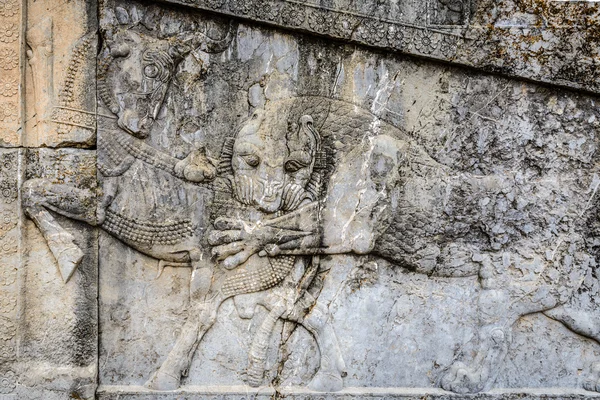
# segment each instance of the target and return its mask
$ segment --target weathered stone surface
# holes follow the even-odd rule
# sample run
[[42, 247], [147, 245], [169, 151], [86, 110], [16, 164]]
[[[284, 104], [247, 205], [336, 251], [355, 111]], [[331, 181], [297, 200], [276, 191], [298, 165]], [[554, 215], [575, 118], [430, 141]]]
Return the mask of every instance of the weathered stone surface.
[[597, 263], [600, 252], [598, 130], [600, 119], [596, 96], [596, 5], [555, 2], [380, 1], [376, 2], [253, 0], [148, 1], [115, 0], [71, 2], [0, 0], [0, 42], [0, 51], [14, 49], [15, 67], [0, 77], [0, 102], [15, 102], [19, 111], [1, 125], [0, 185], [0, 400], [27, 399], [500, 399], [583, 399], [600, 397], [600, 334]]
[[598, 58], [598, 7], [592, 2], [540, 0], [524, 1], [438, 0], [410, 1], [384, 1], [368, 0], [359, 2], [342, 0], [321, 1], [309, 0], [292, 1], [283, 0], [161, 0], [168, 2], [221, 13], [289, 29], [302, 31], [384, 49], [471, 66], [495, 72], [598, 92], [597, 62]]
[[0, 394], [7, 395], [15, 391], [17, 381], [17, 374], [16, 365], [18, 337], [19, 311], [21, 304], [19, 300], [20, 284], [21, 278], [19, 268], [19, 249], [20, 245], [18, 203], [18, 161], [21, 151], [3, 149], [0, 153], [0, 182], [1, 187], [0, 208], [0, 253], [2, 257], [2, 265], [0, 269], [0, 300], [1, 304], [0, 313]]
[[26, 87], [27, 91], [26, 107], [27, 127], [23, 145], [31, 147], [47, 146], [56, 147], [91, 147], [95, 145], [96, 111], [96, 61], [98, 37], [97, 7], [95, 2], [82, 1], [77, 2], [30, 1], [27, 4], [27, 27], [25, 32], [27, 47]]
[[0, 128], [0, 145], [9, 147], [18, 146], [21, 142], [22, 120], [22, 105], [21, 101], [22, 89], [21, 83], [23, 67], [22, 47], [23, 43], [23, 36], [21, 27], [23, 23], [24, 9], [22, 0], [6, 0], [0, 7]]
[[[95, 152], [70, 149], [59, 150], [45, 149], [29, 149], [22, 161], [25, 168], [25, 183], [21, 189], [23, 210], [28, 217], [39, 223], [64, 225], [73, 236], [73, 240], [85, 254], [77, 271], [73, 273], [68, 283], [64, 282], [65, 271], [57, 268], [52, 251], [58, 246], [63, 246], [67, 238], [50, 229], [42, 234], [30, 220], [24, 220], [22, 228], [22, 248], [20, 265], [24, 298], [20, 319], [20, 376], [18, 398], [36, 398], [33, 393], [39, 393], [37, 398], [64, 398], [66, 393], [75, 398], [93, 398], [96, 384], [97, 366], [97, 233], [83, 223], [50, 213], [41, 207], [40, 192], [51, 198], [61, 194], [64, 187], [70, 185], [86, 190], [96, 190]], [[59, 204], [66, 209], [76, 204]]]

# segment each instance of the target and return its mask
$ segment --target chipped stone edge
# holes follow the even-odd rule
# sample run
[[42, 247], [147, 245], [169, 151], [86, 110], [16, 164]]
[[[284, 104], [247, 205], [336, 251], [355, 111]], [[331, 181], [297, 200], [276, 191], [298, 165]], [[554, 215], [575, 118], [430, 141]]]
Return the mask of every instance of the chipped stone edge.
[[[470, 46], [477, 46], [476, 39], [489, 32], [489, 27], [470, 25], [427, 25], [423, 26], [406, 22], [383, 19], [351, 11], [322, 7], [317, 4], [308, 4], [293, 0], [156, 0], [159, 2], [188, 7], [281, 28], [358, 44], [365, 46], [453, 64], [492, 73], [596, 94], [600, 94], [600, 82], [579, 82], [558, 76], [550, 76], [525, 70], [506, 68], [489, 61], [481, 61], [467, 51]], [[486, 53], [491, 54], [499, 48], [492, 43], [490, 49]]]

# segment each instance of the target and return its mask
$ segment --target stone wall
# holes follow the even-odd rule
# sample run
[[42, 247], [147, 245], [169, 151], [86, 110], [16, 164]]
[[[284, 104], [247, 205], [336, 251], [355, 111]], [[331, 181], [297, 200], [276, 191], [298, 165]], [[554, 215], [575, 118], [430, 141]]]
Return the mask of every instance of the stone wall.
[[33, 399], [465, 399], [600, 399], [600, 324], [597, 261], [600, 254], [598, 127], [598, 6], [593, 2], [441, 0], [414, 1], [168, 0], [152, 1], [108, 0], [79, 2], [0, 0], [0, 400]]

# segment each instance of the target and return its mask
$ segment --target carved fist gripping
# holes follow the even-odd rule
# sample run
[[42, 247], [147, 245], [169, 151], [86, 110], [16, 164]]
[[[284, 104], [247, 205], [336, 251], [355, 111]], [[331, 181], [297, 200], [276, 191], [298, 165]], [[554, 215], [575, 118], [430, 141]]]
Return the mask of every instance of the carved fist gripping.
[[203, 147], [189, 153], [187, 157], [177, 163], [174, 168], [175, 174], [179, 177], [192, 182], [200, 183], [213, 180], [216, 177], [217, 171], [215, 164], [211, 159], [207, 157], [205, 148]]
[[217, 219], [214, 224], [215, 229], [209, 233], [208, 240], [209, 244], [213, 246], [212, 254], [218, 261], [222, 261], [222, 265], [229, 270], [237, 267], [246, 261], [254, 254], [262, 251], [268, 245], [285, 243], [297, 239], [311, 235], [313, 232], [286, 229], [269, 225], [267, 221], [260, 221], [257, 223], [251, 223], [242, 220], [222, 217]]

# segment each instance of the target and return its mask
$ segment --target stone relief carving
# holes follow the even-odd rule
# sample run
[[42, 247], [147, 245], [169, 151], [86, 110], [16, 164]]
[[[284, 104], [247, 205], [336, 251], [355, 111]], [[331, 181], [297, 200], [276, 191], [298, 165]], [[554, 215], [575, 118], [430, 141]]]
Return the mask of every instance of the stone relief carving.
[[[396, 128], [379, 121], [376, 133], [371, 127], [373, 116], [342, 102], [319, 98], [300, 99], [268, 104], [265, 110], [258, 110], [232, 139], [226, 141], [218, 171], [208, 173], [215, 193], [212, 227], [205, 240], [194, 236], [185, 222], [151, 227], [114, 216], [108, 207], [102, 227], [133, 247], [171, 266], [193, 266], [190, 294], [195, 304], [172, 351], [147, 386], [159, 390], [177, 389], [181, 375], [185, 373], [204, 332], [211, 327], [221, 302], [230, 297], [265, 291], [256, 302], [269, 309], [269, 317], [261, 324], [251, 349], [248, 380], [253, 386], [261, 383], [265, 350], [275, 321], [280, 318], [300, 323], [313, 333], [321, 353], [321, 368], [310, 385], [315, 390], [340, 391], [346, 371], [325, 305], [320, 304], [319, 292], [328, 271], [319, 270], [319, 256], [349, 253], [374, 254], [431, 276], [460, 277], [478, 274], [482, 285], [480, 297], [480, 348], [470, 366], [457, 361], [439, 381], [445, 389], [465, 393], [490, 389], [510, 343], [511, 327], [520, 316], [541, 311], [575, 331], [597, 341], [592, 315], [566, 306], [593, 260], [586, 252], [581, 227], [592, 198], [586, 190], [590, 182], [585, 179], [570, 188], [571, 194], [565, 199], [565, 182], [578, 181], [570, 176], [551, 176], [526, 184], [523, 176], [475, 176], [457, 173], [433, 160], [427, 153]], [[565, 214], [565, 223], [559, 232], [542, 227], [534, 217], [545, 212]], [[500, 215], [475, 212], [490, 197], [512, 198]], [[323, 141], [346, 140], [329, 167]], [[37, 200], [25, 209], [43, 230], [47, 219]], [[25, 196], [29, 201], [39, 199], [41, 182], [27, 182]], [[57, 258], [66, 281], [77, 262]], [[137, 116], [120, 123], [133, 133], [141, 135]], [[479, 242], [473, 228], [489, 229], [490, 243]], [[327, 124], [309, 114], [297, 115], [306, 109], [328, 117]], [[526, 201], [527, 193], [542, 193], [537, 205]], [[69, 211], [55, 203], [49, 205], [69, 216]], [[61, 187], [44, 187], [56, 197]], [[60, 242], [47, 233], [49, 245]], [[597, 376], [585, 386], [594, 390]], [[177, 241], [188, 236], [193, 244]], [[202, 158], [205, 165], [214, 165], [212, 161]], [[70, 254], [62, 248], [54, 254]], [[364, 128], [363, 137], [353, 133]], [[83, 194], [77, 202], [92, 196]], [[203, 169], [202, 181], [208, 177]]]
[[[575, 181], [570, 175], [548, 176], [523, 187], [522, 176], [475, 176], [457, 173], [436, 162], [404, 134], [391, 126], [379, 127], [380, 134], [368, 130], [373, 117], [366, 112], [350, 110], [351, 106], [324, 99], [312, 99], [328, 110], [329, 126], [320, 128], [321, 133], [328, 128], [336, 133], [325, 136], [330, 140], [340, 140], [345, 124], [355, 129], [365, 128], [368, 140], [358, 144], [348, 144], [349, 153], [341, 155], [328, 183], [326, 194], [317, 205], [311, 203], [297, 209], [289, 226], [278, 216], [275, 223], [249, 221], [239, 214], [232, 220], [217, 220], [209, 239], [213, 253], [225, 268], [248, 268], [249, 256], [256, 253], [266, 258], [295, 255], [340, 254], [351, 252], [362, 254], [373, 253], [414, 270], [433, 276], [458, 277], [478, 275], [482, 285], [479, 301], [480, 316], [479, 349], [470, 366], [458, 361], [440, 379], [443, 388], [463, 394], [490, 389], [510, 343], [511, 328], [520, 316], [540, 311], [580, 334], [598, 341], [592, 313], [566, 306], [594, 261], [586, 251], [581, 229], [594, 194], [588, 191], [589, 180], [571, 187], [567, 201], [558, 201], [551, 193], [564, 197], [566, 182]], [[233, 145], [231, 186], [235, 199], [265, 212], [284, 210], [290, 198], [295, 205], [303, 196], [305, 184], [286, 190], [286, 182], [291, 180], [284, 171], [298, 171], [296, 163], [310, 165], [313, 161], [300, 151], [302, 162], [295, 160], [296, 148], [308, 147], [287, 144], [288, 156], [271, 143], [269, 150], [253, 136], [272, 138], [269, 134], [277, 126], [281, 133], [299, 126], [299, 132], [312, 131], [313, 118], [305, 115], [294, 125], [294, 119], [281, 121], [289, 109], [302, 109], [301, 100], [290, 105], [271, 103], [265, 113], [257, 112], [240, 131]], [[345, 371], [341, 355], [336, 351], [335, 334], [328, 328], [314, 336], [330, 343], [328, 347], [321, 346], [322, 363], [313, 388], [324, 390], [339, 390]], [[182, 350], [183, 334], [150, 387], [175, 388], [158, 382], [160, 378], [171, 381], [186, 370], [185, 355], [193, 354], [196, 343], [191, 340]], [[482, 198], [511, 196], [514, 205], [502, 210], [502, 216], [470, 211], [481, 206]], [[535, 215], [545, 212], [565, 215], [567, 223], [558, 233], [539, 225]], [[198, 336], [195, 330], [190, 335], [196, 341], [209, 326], [215, 307], [201, 308], [200, 322], [187, 322], [202, 327]], [[228, 286], [230, 278], [212, 278], [225, 286], [207, 296], [219, 303], [222, 296], [233, 295]], [[247, 282], [239, 282], [241, 291], [266, 289], [270, 285], [254, 283], [243, 269]], [[478, 243], [473, 234], [475, 227], [489, 229], [490, 243]], [[328, 321], [326, 308], [320, 308], [317, 294], [315, 309], [321, 321]], [[526, 202], [527, 193], [544, 193], [536, 205]], [[335, 360], [333, 369], [323, 363], [323, 349], [332, 351], [324, 360]], [[285, 229], [268, 237], [264, 226]], [[594, 391], [597, 377], [592, 376], [585, 387]], [[285, 318], [286, 311], [279, 310], [275, 314]], [[306, 192], [307, 202], [315, 198]], [[549, 245], [540, 249], [540, 242]]]
[[[7, 400], [16, 399], [15, 390], [17, 383], [17, 370], [14, 364], [16, 360], [18, 340], [17, 334], [19, 286], [17, 280], [17, 264], [19, 247], [18, 214], [18, 159], [21, 151], [13, 149], [0, 149], [0, 258], [1, 262], [0, 267], [0, 397]], [[19, 130], [21, 123], [21, 109], [19, 101], [20, 90], [20, 60], [19, 51], [21, 44], [22, 3], [16, 0], [2, 0], [0, 4], [0, 146], [18, 146], [20, 141]]]
[[[125, 9], [120, 8], [115, 11], [119, 24], [115, 30], [106, 32], [107, 41], [101, 57], [98, 79], [99, 96], [114, 116], [102, 116], [106, 121], [102, 123], [98, 136], [99, 158], [98, 168], [102, 176], [100, 195], [91, 190], [59, 185], [43, 180], [28, 180], [23, 187], [24, 210], [42, 231], [58, 263], [63, 279], [67, 282], [81, 261], [83, 254], [74, 243], [72, 235], [60, 227], [47, 209], [103, 228], [126, 242], [135, 248], [164, 262], [194, 262], [200, 254], [188, 220], [182, 220], [171, 223], [153, 223], [123, 216], [116, 210], [122, 204], [114, 204], [116, 192], [129, 181], [119, 179], [136, 161], [143, 162], [146, 168], [165, 170], [175, 176], [195, 182], [202, 182], [215, 176], [215, 168], [200, 149], [190, 154], [183, 161], [162, 153], [152, 147], [137, 140], [147, 138], [161, 108], [176, 66], [186, 55], [197, 48], [207, 52], [222, 51], [231, 40], [231, 28], [222, 39], [214, 40], [200, 32], [193, 32], [185, 36], [158, 38], [147, 36], [130, 28], [140, 21], [133, 21]], [[176, 244], [180, 245], [179, 251], [167, 247]], [[115, 81], [109, 89], [108, 81]]]
[[20, 31], [18, 28], [21, 21], [21, 5], [19, 1], [8, 1], [0, 3], [0, 72], [0, 115], [0, 139], [4, 144], [17, 145], [19, 140], [14, 133], [20, 114], [20, 109], [18, 105], [18, 100], [20, 73], [18, 68], [19, 64]]
[[[253, 387], [265, 386], [266, 358], [281, 320], [287, 335], [298, 325], [310, 333], [318, 351], [318, 367], [308, 386], [312, 391], [333, 392], [342, 390], [352, 366], [347, 367], [330, 306], [346, 281], [369, 281], [383, 259], [387, 264], [433, 278], [478, 277], [478, 330], [472, 354], [462, 354], [435, 379], [440, 388], [458, 393], [475, 393], [492, 389], [511, 345], [513, 327], [521, 317], [539, 312], [584, 337], [600, 343], [597, 315], [577, 302], [587, 275], [597, 267], [589, 226], [597, 219], [598, 170], [580, 162], [565, 169], [521, 169], [467, 172], [438, 161], [413, 134], [368, 110], [347, 101], [320, 96], [295, 94], [252, 104], [253, 113], [224, 139], [218, 158], [204, 145], [173, 138], [185, 119], [169, 105], [186, 99], [180, 95], [185, 84], [212, 74], [209, 60], [233, 52], [240, 34], [236, 22], [204, 15], [133, 5], [101, 5], [101, 48], [97, 57], [98, 113], [78, 107], [74, 94], [78, 74], [93, 48], [94, 36], [84, 37], [74, 48], [59, 95], [52, 82], [52, 19], [46, 19], [27, 32], [38, 118], [37, 132], [74, 126], [97, 132], [98, 181], [77, 185], [47, 178], [28, 179], [21, 187], [22, 210], [37, 226], [55, 259], [65, 284], [70, 281], [85, 255], [72, 233], [60, 224], [62, 216], [98, 227], [134, 250], [157, 261], [157, 278], [172, 272], [172, 268], [190, 269], [189, 306], [180, 312], [186, 315], [169, 353], [160, 355], [154, 374], [144, 377], [146, 390], [177, 391], [207, 333], [213, 327], [226, 300], [255, 322], [245, 375], [245, 382]], [[334, 16], [333, 11], [294, 3], [262, 2], [259, 14], [254, 1], [205, 1], [201, 4], [299, 27], [307, 24], [316, 30], [344, 29], [366, 42], [387, 42], [395, 48], [413, 46], [424, 55], [439, 51], [451, 58], [462, 38], [416, 27], [409, 33], [386, 20], [359, 20], [357, 15]], [[14, 316], [18, 302], [14, 289], [0, 293], [0, 360], [15, 360], [17, 324], [4, 314]], [[0, 254], [17, 253], [18, 245], [11, 233], [18, 224], [11, 213], [0, 214]], [[441, 0], [440, 24], [459, 23], [465, 5]], [[1, 175], [0, 190], [4, 204], [18, 203], [17, 183]], [[14, 371], [0, 368], [0, 394], [12, 393], [17, 383]], [[595, 363], [582, 386], [594, 392], [600, 387], [600, 365]], [[16, 95], [11, 77], [0, 79], [0, 99]], [[335, 261], [349, 255], [360, 257], [363, 277], [354, 277], [354, 264]], [[15, 284], [15, 269], [0, 269], [0, 286]], [[6, 167], [15, 169], [10, 154], [3, 154]], [[267, 311], [262, 320], [256, 312], [258, 305]], [[0, 0], [0, 16], [10, 2]]]
[[262, 384], [266, 353], [275, 322], [280, 318], [300, 323], [315, 336], [321, 355], [321, 367], [310, 386], [315, 390], [334, 391], [342, 389], [342, 377], [346, 372], [335, 334], [324, 309], [315, 305], [322, 281], [317, 257], [307, 259], [293, 254], [266, 256], [258, 255], [268, 247], [295, 241], [310, 234], [304, 226], [316, 225], [310, 221], [318, 217], [317, 201], [319, 197], [324, 159], [321, 148], [321, 138], [310, 115], [303, 115], [296, 121], [278, 118], [283, 109], [276, 106], [263, 112], [257, 111], [231, 142], [226, 143], [220, 166], [223, 173], [221, 188], [216, 194], [214, 226], [219, 230], [209, 233], [208, 240], [217, 264], [209, 263], [193, 270], [190, 295], [197, 303], [173, 349], [158, 371], [146, 385], [151, 388], [161, 390], [177, 389], [181, 375], [189, 368], [191, 358], [203, 335], [213, 324], [220, 305], [226, 298], [271, 290], [258, 302], [270, 311], [260, 327], [252, 344], [248, 369], [248, 383], [254, 387]]
[[[588, 2], [554, 2], [544, 3], [496, 2], [461, 0], [435, 0], [394, 2], [365, 0], [359, 3], [340, 0], [332, 0], [326, 4], [305, 0], [191, 0], [160, 0], [166, 3], [177, 4], [239, 17], [295, 30], [304, 31], [384, 49], [434, 58], [539, 81], [552, 82], [552, 78], [531, 67], [531, 63], [537, 63], [554, 72], [551, 76], [560, 78], [563, 83], [571, 87], [597, 92], [595, 72], [592, 66], [596, 52], [582, 43], [597, 41], [592, 29], [564, 29], [575, 26], [587, 26], [584, 21], [588, 12], [598, 18]], [[436, 45], [444, 40], [452, 42], [452, 46]], [[563, 63], [566, 53], [575, 63]], [[573, 35], [577, 35], [579, 43], [572, 47]], [[530, 46], [527, 42], [535, 39], [536, 45]], [[324, 24], [315, 23], [322, 20], [331, 22]], [[398, 41], [395, 35], [401, 35], [403, 39]], [[283, 10], [295, 10], [291, 14]]]
[[17, 299], [18, 294], [17, 271], [13, 264], [18, 255], [17, 237], [18, 233], [17, 227], [18, 219], [16, 210], [17, 186], [15, 172], [17, 168], [18, 151], [12, 150], [2, 150], [0, 154], [0, 256], [3, 262], [0, 268], [0, 394], [12, 394], [16, 386], [16, 375], [11, 364], [16, 360], [17, 350]]
[[46, 18], [41, 23], [28, 33], [27, 38], [28, 44], [32, 50], [28, 50], [29, 63], [33, 69], [33, 77], [35, 96], [36, 100], [35, 105], [38, 118], [38, 129], [45, 133], [48, 128], [46, 126], [47, 123], [45, 114], [52, 108], [53, 92], [52, 44], [52, 19]]
[[[31, 116], [31, 136], [23, 138], [26, 145], [41, 145], [58, 146], [71, 142], [83, 147], [91, 145], [95, 139], [96, 117], [94, 90], [88, 90], [95, 85], [95, 68], [97, 49], [96, 31], [89, 28], [86, 34], [85, 26], [73, 30], [75, 34], [84, 32], [83, 36], [77, 35], [75, 40], [65, 49], [65, 40], [60, 36], [65, 35], [65, 24], [51, 13], [41, 17], [26, 30], [27, 49], [26, 54], [31, 78], [32, 110], [28, 110]], [[77, 8], [71, 12], [81, 12]], [[69, 32], [69, 36], [75, 35]]]
[[[438, 1], [424, 2], [418, 5], [410, 4], [398, 6], [402, 11], [394, 10], [395, 18], [391, 18], [385, 12], [385, 7], [368, 4], [355, 6], [325, 7], [309, 2], [296, 2], [284, 0], [236, 0], [226, 1], [182, 0], [175, 2], [221, 12], [248, 17], [293, 28], [307, 27], [316, 32], [338, 38], [349, 39], [375, 46], [400, 50], [414, 49], [419, 53], [429, 55], [437, 52], [451, 58], [457, 50], [455, 46], [451, 54], [438, 48], [437, 43], [444, 37], [450, 35], [457, 43], [466, 41], [464, 36], [453, 31], [440, 30], [439, 27], [454, 28], [461, 27], [468, 19], [471, 7], [461, 1], [448, 2]], [[422, 46], [423, 37], [432, 38], [431, 42], [426, 39], [428, 45]], [[404, 13], [418, 16], [415, 20], [405, 17]], [[405, 43], [402, 38], [413, 38]], [[396, 40], [398, 35], [402, 36], [401, 41]], [[419, 9], [417, 13], [413, 8]], [[427, 17], [432, 13], [432, 18]]]
[[468, 22], [471, 10], [471, 2], [462, 0], [437, 0], [429, 2], [428, 7], [429, 25], [449, 26], [466, 25]]

